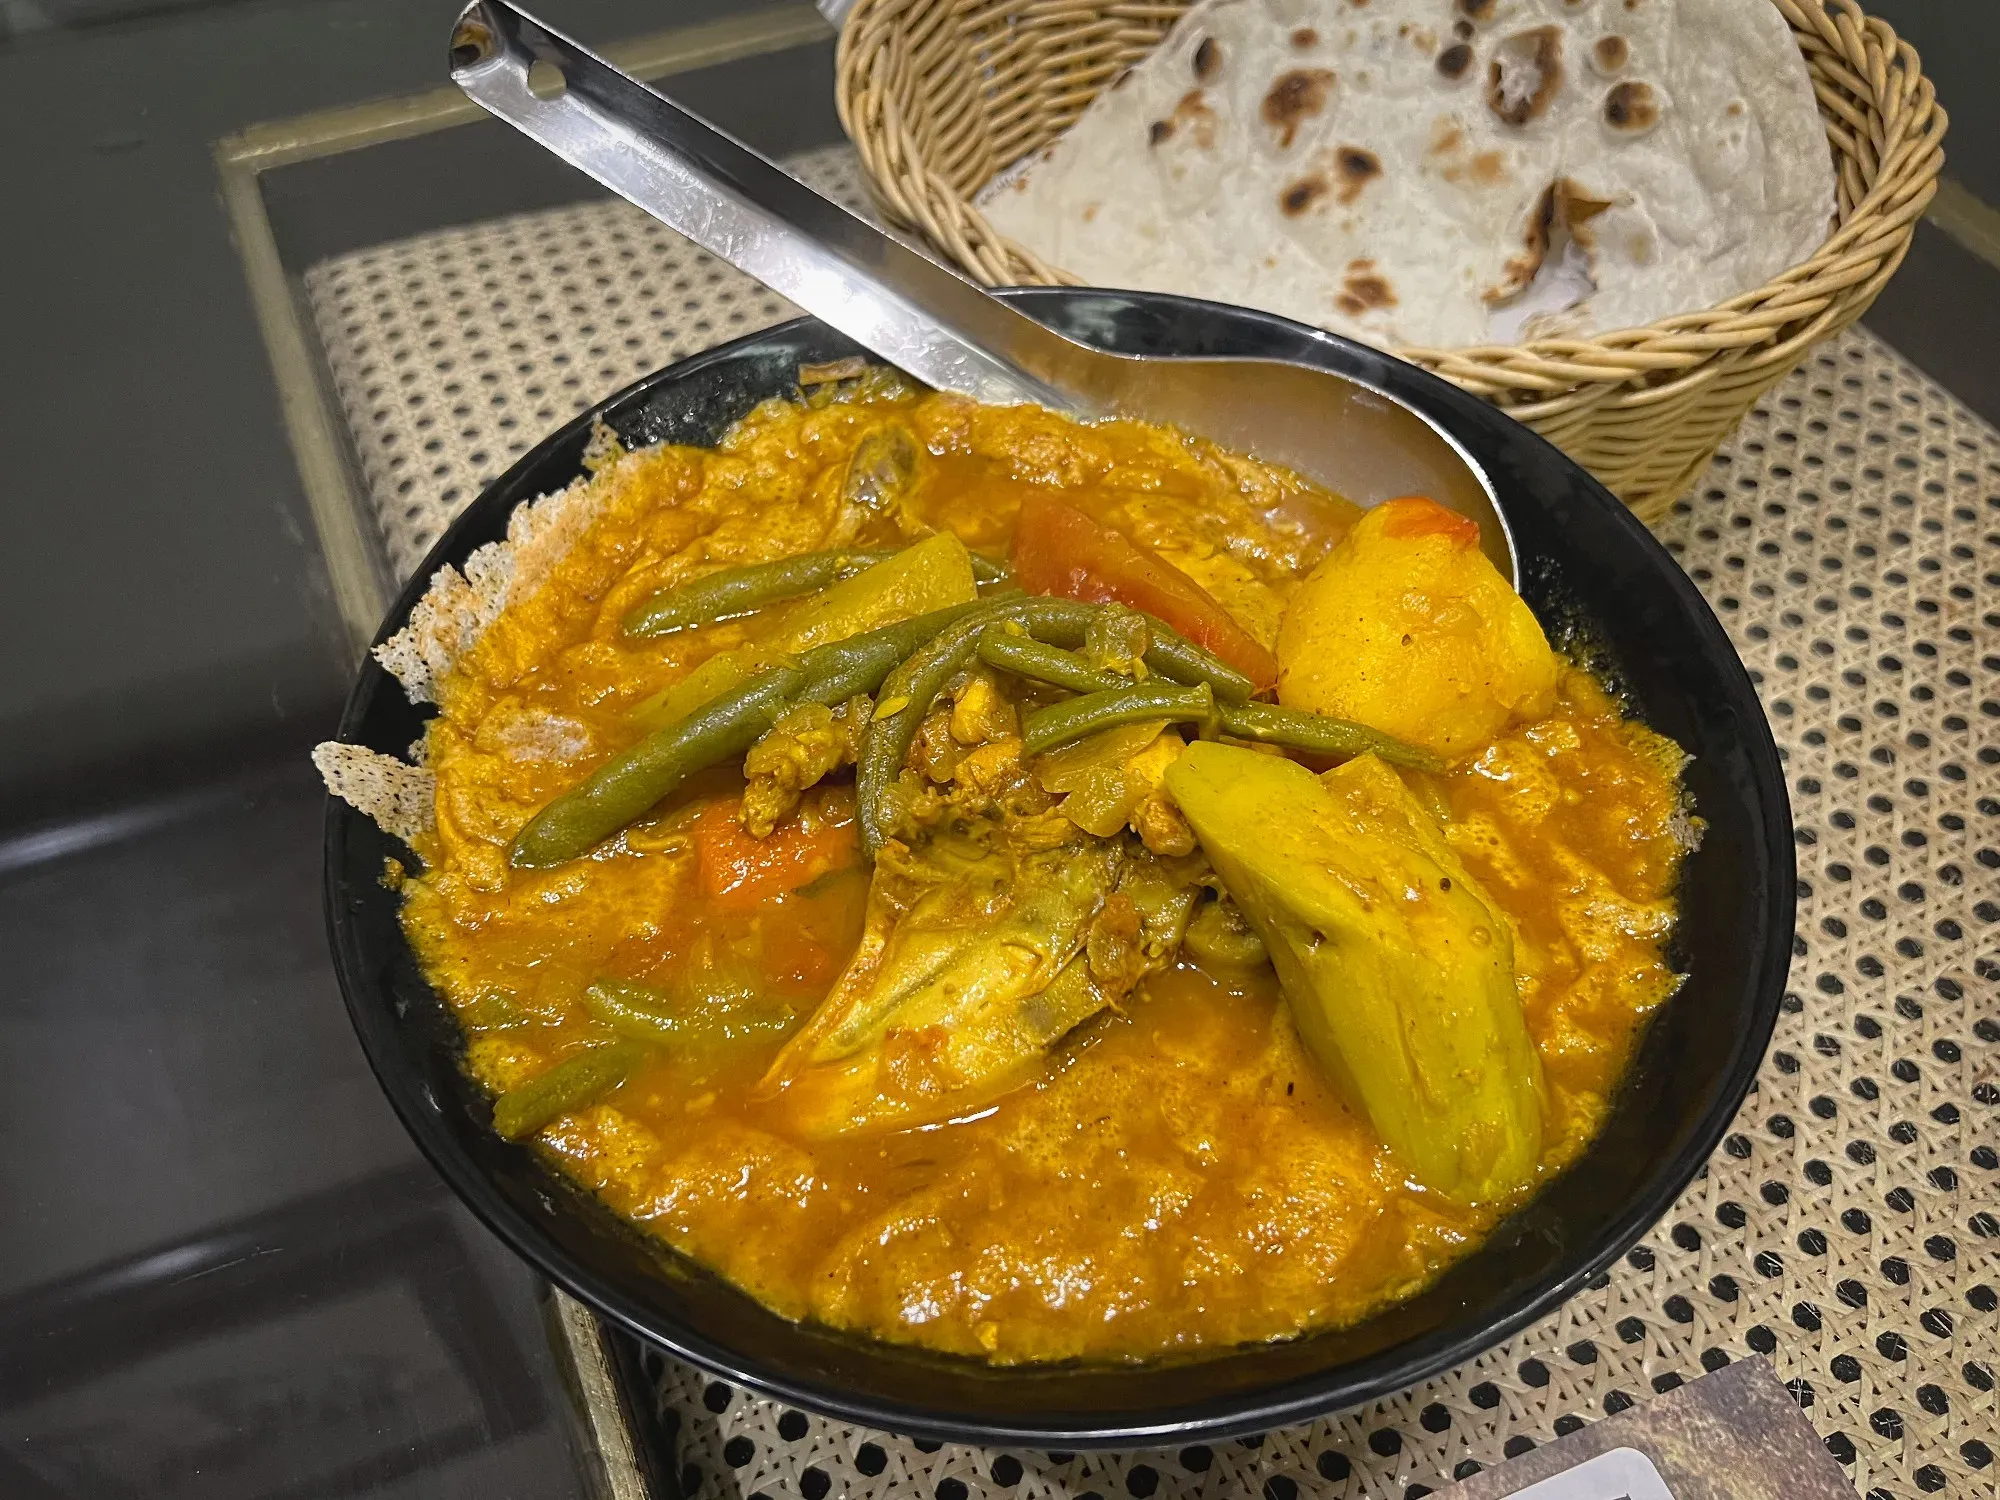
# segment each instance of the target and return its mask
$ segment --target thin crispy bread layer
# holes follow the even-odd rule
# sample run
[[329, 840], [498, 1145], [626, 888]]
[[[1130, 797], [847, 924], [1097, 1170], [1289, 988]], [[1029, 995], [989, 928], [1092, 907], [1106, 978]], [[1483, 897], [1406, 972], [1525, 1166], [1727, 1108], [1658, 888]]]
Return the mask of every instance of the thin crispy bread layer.
[[326, 741], [315, 748], [311, 756], [330, 793], [355, 807], [389, 834], [409, 843], [429, 831], [434, 822], [435, 781], [429, 770], [365, 747]]
[[[506, 539], [475, 549], [460, 570], [448, 564], [437, 571], [404, 628], [374, 649], [375, 659], [397, 680], [413, 703], [436, 702], [438, 684], [509, 604], [528, 596], [601, 514], [619, 488], [626, 456], [611, 431], [600, 423], [592, 435], [584, 460], [594, 471], [564, 489], [519, 506], [510, 517]], [[422, 767], [358, 746], [325, 741], [312, 754], [330, 793], [350, 803], [385, 831], [408, 841], [434, 826], [433, 781]], [[421, 740], [411, 754], [421, 759]]]

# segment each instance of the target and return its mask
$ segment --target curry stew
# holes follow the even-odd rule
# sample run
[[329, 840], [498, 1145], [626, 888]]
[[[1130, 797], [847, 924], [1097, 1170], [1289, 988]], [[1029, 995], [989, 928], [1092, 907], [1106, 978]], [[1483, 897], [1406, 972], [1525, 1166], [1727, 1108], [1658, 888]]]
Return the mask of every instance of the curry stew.
[[423, 755], [436, 780], [436, 821], [404, 886], [403, 924], [427, 974], [464, 1023], [467, 1069], [495, 1095], [495, 1128], [536, 1144], [619, 1212], [787, 1316], [996, 1362], [1142, 1359], [1283, 1337], [1354, 1320], [1421, 1287], [1590, 1142], [1645, 1017], [1678, 983], [1664, 956], [1683, 829], [1677, 748], [1624, 716], [1591, 675], [1559, 658], [1458, 518], [1418, 499], [1361, 512], [1295, 477], [1165, 430], [978, 406], [864, 371], [755, 408], [714, 449], [597, 450], [598, 517], [534, 590], [495, 618], [440, 682]]

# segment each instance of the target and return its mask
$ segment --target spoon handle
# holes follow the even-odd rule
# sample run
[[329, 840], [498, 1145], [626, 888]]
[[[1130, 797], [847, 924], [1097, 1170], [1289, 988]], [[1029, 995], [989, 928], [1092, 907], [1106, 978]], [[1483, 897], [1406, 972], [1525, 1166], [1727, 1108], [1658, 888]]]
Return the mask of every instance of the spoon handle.
[[990, 403], [1031, 403], [1080, 414], [1094, 414], [1095, 404], [1065, 393], [1063, 373], [1090, 360], [1089, 351], [1054, 333], [805, 186], [757, 153], [504, 0], [471, 0], [457, 20], [451, 43], [451, 76], [472, 100], [648, 213], [919, 380]]

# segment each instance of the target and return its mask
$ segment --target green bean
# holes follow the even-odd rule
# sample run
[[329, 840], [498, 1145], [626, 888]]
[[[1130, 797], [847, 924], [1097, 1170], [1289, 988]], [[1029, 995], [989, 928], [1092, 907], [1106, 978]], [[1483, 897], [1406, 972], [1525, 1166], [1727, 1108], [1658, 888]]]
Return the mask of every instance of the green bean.
[[[987, 601], [946, 627], [884, 679], [857, 766], [858, 817], [865, 851], [872, 858], [892, 834], [891, 793], [919, 726], [947, 681], [975, 656], [985, 628], [1012, 622], [1046, 645], [1080, 646], [1091, 623], [1102, 613], [1104, 606], [1043, 596], [1009, 595]], [[1153, 641], [1144, 658], [1149, 668], [1172, 683], [1185, 682], [1201, 686], [1213, 697], [1246, 698], [1255, 690], [1250, 680], [1148, 616]], [[1211, 718], [1209, 708], [1194, 716]]]
[[[1155, 675], [1188, 685], [1207, 682], [1219, 700], [1231, 702], [1248, 701], [1256, 692], [1256, 684], [1209, 652], [1184, 638], [1154, 616], [1144, 615], [1152, 638], [1143, 660]], [[1037, 640], [1071, 649], [1083, 646], [1089, 625], [1111, 606], [1034, 595], [1032, 602], [1038, 606], [1022, 623]]]
[[647, 1059], [650, 1049], [639, 1043], [627, 1040], [594, 1047], [569, 1057], [533, 1080], [502, 1093], [495, 1101], [492, 1116], [494, 1128], [504, 1139], [519, 1140], [532, 1135], [559, 1117], [585, 1109], [631, 1077]]
[[1444, 761], [1430, 752], [1363, 725], [1324, 715], [1262, 703], [1224, 704], [1217, 710], [1221, 730], [1233, 737], [1321, 754], [1351, 757], [1373, 753], [1388, 763], [1426, 771], [1444, 770]]
[[530, 1018], [521, 1008], [514, 993], [504, 987], [488, 986], [480, 990], [459, 1012], [460, 1021], [468, 1030], [506, 1029], [526, 1025]]
[[[1309, 752], [1350, 757], [1370, 752], [1392, 764], [1428, 771], [1442, 770], [1444, 764], [1429, 752], [1357, 723], [1319, 714], [1262, 703], [1218, 703], [1215, 716], [1221, 730], [1235, 737]], [[1018, 675], [1084, 694], [1127, 691], [1135, 685], [1113, 673], [1092, 668], [1081, 655], [990, 627], [981, 636], [978, 655], [987, 663]]]
[[796, 1013], [781, 1001], [763, 994], [755, 984], [725, 974], [696, 974], [682, 981], [679, 995], [669, 995], [644, 984], [602, 978], [585, 988], [585, 1003], [592, 1016], [627, 1037], [658, 1043], [674, 1043], [688, 1056], [721, 1045], [781, 1035], [792, 1027]]
[[1217, 710], [1212, 688], [1206, 683], [1186, 687], [1170, 683], [1148, 683], [1080, 696], [1030, 713], [1023, 725], [1023, 746], [1031, 755], [1106, 728], [1153, 720], [1212, 722]]
[[577, 857], [639, 817], [694, 773], [744, 754], [790, 705], [808, 679], [798, 667], [784, 666], [767, 669], [684, 718], [652, 733], [601, 767], [582, 784], [547, 804], [517, 835], [510, 850], [510, 862], [518, 868], [543, 868]]
[[682, 1041], [687, 1028], [684, 1018], [677, 1014], [671, 997], [651, 987], [623, 980], [602, 979], [589, 984], [584, 993], [585, 1005], [592, 1016], [627, 1037], [658, 1042]]
[[693, 773], [745, 753], [794, 701], [808, 700], [831, 705], [874, 690], [895, 665], [952, 622], [980, 606], [967, 603], [804, 652], [792, 665], [769, 669], [676, 722], [661, 728], [607, 764], [584, 783], [546, 806], [516, 837], [510, 858], [517, 867], [540, 868], [573, 859], [634, 820]]
[[980, 606], [975, 602], [950, 607], [808, 650], [797, 658], [797, 666], [808, 679], [798, 695], [800, 699], [834, 705], [856, 695], [873, 693], [892, 669], [946, 627]]
[[[896, 555], [894, 550], [835, 549], [796, 555], [768, 563], [721, 570], [674, 589], [659, 591], [627, 613], [621, 628], [627, 636], [650, 637], [753, 612], [775, 602], [828, 587]], [[976, 582], [995, 583], [1012, 577], [1005, 564], [975, 553], [969, 555]]]
[[1091, 667], [1079, 654], [1038, 641], [1030, 636], [1009, 634], [1001, 628], [987, 627], [979, 637], [978, 654], [982, 661], [1015, 675], [1080, 693], [1118, 690], [1134, 685], [1130, 679]]
[[1256, 683], [1205, 649], [1173, 632], [1162, 623], [1150, 618], [1153, 628], [1153, 643], [1143, 658], [1154, 675], [1189, 685], [1206, 684], [1221, 702], [1244, 702], [1252, 698], [1257, 690]]
[[659, 591], [632, 609], [625, 617], [621, 627], [627, 636], [649, 637], [752, 612], [777, 601], [822, 589], [895, 555], [891, 551], [837, 549], [800, 554], [767, 563], [724, 569], [677, 588]]

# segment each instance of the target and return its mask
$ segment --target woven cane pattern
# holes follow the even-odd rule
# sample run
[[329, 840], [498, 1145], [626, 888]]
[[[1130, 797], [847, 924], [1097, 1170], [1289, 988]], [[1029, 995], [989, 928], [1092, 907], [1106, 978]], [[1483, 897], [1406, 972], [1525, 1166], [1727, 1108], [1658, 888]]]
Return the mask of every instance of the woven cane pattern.
[[[1838, 223], [1818, 253], [1765, 286], [1717, 307], [1585, 340], [1543, 340], [1520, 346], [1399, 351], [1510, 411], [1561, 446], [1652, 522], [1689, 488], [1742, 416], [1816, 344], [1859, 317], [1903, 260], [1915, 223], [1934, 193], [1946, 121], [1914, 50], [1848, 0], [1773, 0], [1791, 26], [1808, 64], [1838, 172]], [[992, 177], [1068, 128], [1099, 90], [1154, 47], [1192, 0], [1102, 4], [1085, 0], [858, 0], [842, 30], [836, 102], [889, 219], [919, 232], [966, 273], [989, 284], [1070, 282], [1076, 279], [993, 229], [971, 201]]]
[[[1858, 328], [1839, 335], [1768, 395], [1657, 530], [1707, 593], [1759, 681], [1789, 768], [1800, 857], [1799, 947], [1774, 1047], [1731, 1135], [1670, 1215], [1600, 1283], [1499, 1349], [1385, 1403], [1247, 1443], [1113, 1456], [938, 1448], [829, 1422], [730, 1390], [671, 1360], [654, 1360], [691, 1494], [883, 1500], [1379, 1497], [1418, 1495], [1750, 1351], [1769, 1354], [1864, 1495], [2000, 1496], [1995, 1366], [2000, 1364], [2000, 1100], [2000, 435]], [[388, 246], [314, 269], [307, 284], [390, 555], [412, 568], [456, 510], [549, 427], [641, 372], [788, 310], [616, 203], [600, 203]]]
[[[423, 236], [321, 263], [305, 273], [307, 295], [349, 427], [370, 504], [396, 577], [413, 572], [457, 512], [542, 436], [619, 388], [686, 355], [798, 315], [794, 306], [622, 201], [591, 202]], [[788, 167], [824, 194], [858, 208], [866, 197], [852, 151], [836, 146], [796, 157]]]

